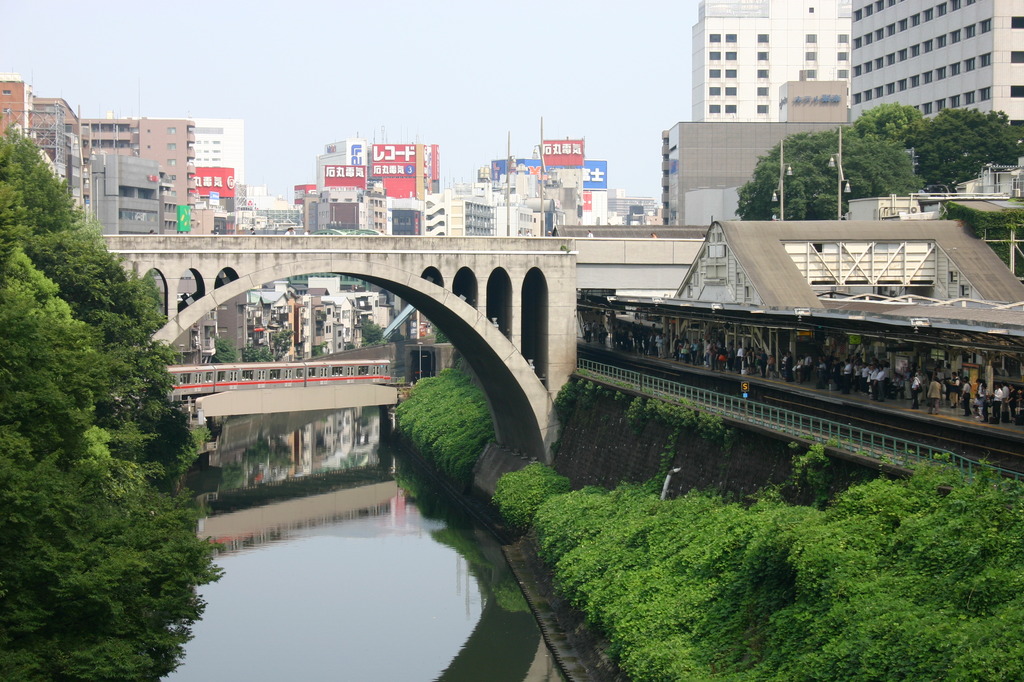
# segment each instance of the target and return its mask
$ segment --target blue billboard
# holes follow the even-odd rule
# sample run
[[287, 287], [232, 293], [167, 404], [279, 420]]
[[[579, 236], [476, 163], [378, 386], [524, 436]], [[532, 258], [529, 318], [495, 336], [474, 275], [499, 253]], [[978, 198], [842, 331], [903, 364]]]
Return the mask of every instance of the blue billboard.
[[[607, 190], [608, 186], [607, 177], [607, 161], [601, 160], [585, 160], [583, 167], [583, 190]], [[516, 159], [515, 164], [515, 171], [519, 173], [529, 173], [535, 175], [540, 175], [540, 159]], [[506, 174], [508, 163], [507, 159], [499, 159], [491, 162], [491, 181], [496, 183], [501, 181], [502, 176]]]

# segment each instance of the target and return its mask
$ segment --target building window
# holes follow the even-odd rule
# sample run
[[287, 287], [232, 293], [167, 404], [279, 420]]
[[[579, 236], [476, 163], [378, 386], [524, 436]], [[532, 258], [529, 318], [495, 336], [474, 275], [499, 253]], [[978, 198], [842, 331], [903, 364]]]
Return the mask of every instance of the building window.
[[947, 40], [947, 36], [944, 34], [936, 37], [936, 48], [942, 48], [946, 47]]
[[167, 149], [171, 151], [178, 149], [176, 143], [167, 143]]
[[984, 33], [990, 32], [992, 28], [992, 19], [986, 19], [981, 21], [981, 32]]
[[761, 69], [757, 70], [757, 78], [760, 79], [768, 79], [769, 77], [769, 71], [766, 69]]
[[769, 44], [769, 34], [758, 34], [757, 39], [758, 44]]
[[896, 90], [896, 88], [895, 83], [889, 83], [885, 86], [886, 94], [886, 95], [890, 95], [895, 94]]
[[880, 69], [884, 67], [883, 57], [879, 57], [874, 60], [874, 66], [876, 69]]
[[806, 52], [805, 55], [805, 61], [816, 61], [816, 52]]
[[930, 53], [933, 49], [933, 40], [929, 39], [923, 42], [923, 48], [925, 53]]
[[172, 135], [176, 134], [176, 127], [168, 127], [167, 129], [167, 133], [168, 135]]
[[737, 78], [737, 70], [735, 69], [726, 69], [725, 72], [725, 76], [727, 79], [730, 78], [734, 79]]
[[910, 77], [910, 87], [913, 88], [919, 87], [920, 83], [920, 75], [914, 75]]
[[934, 16], [934, 8], [930, 8], [923, 11], [923, 18], [925, 22], [933, 20]]
[[720, 43], [721, 41], [721, 34], [710, 34], [709, 37], [709, 42], [712, 43]]
[[710, 51], [709, 54], [709, 61], [721, 61], [721, 51]]
[[901, 19], [898, 23], [898, 28], [899, 32], [906, 31], [908, 27], [908, 20], [906, 19]]
[[805, 42], [808, 43], [816, 43], [817, 41], [817, 35], [815, 34], [806, 34], [805, 38]]
[[714, 79], [721, 78], [721, 69], [710, 69], [709, 72], [709, 78]]
[[947, 71], [946, 67], [938, 67], [935, 71], [935, 76], [936, 80], [941, 80], [946, 78], [946, 71]]
[[898, 51], [898, 57], [899, 61], [905, 61], [908, 57], [908, 52], [907, 48], [903, 48]]
[[886, 28], [886, 34], [887, 36], [891, 36], [895, 34], [896, 32], [896, 24], [895, 23], [888, 25]]
[[956, 108], [960, 106], [960, 95], [953, 95], [949, 98], [950, 108]]
[[849, 35], [847, 34], [839, 34], [838, 37], [838, 41], [836, 41], [840, 44], [849, 44]]
[[942, 99], [936, 100], [935, 105], [936, 111], [940, 111], [946, 107], [946, 98], [940, 98]]
[[939, 16], [945, 16], [947, 12], [947, 7], [946, 3], [941, 3], [936, 6], [937, 14]]
[[848, 61], [849, 57], [849, 53], [847, 52], [839, 52], [837, 57], [838, 61]]
[[921, 105], [922, 114], [926, 115], [930, 115], [933, 109], [933, 105], [930, 101]]
[[757, 105], [757, 114], [768, 114], [768, 105]]
[[1012, 51], [1011, 54], [1011, 63], [1024, 63], [1024, 51]]
[[991, 99], [991, 87], [984, 87], [979, 90], [979, 101], [987, 101]]
[[853, 70], [855, 78], [856, 77], [858, 77], [862, 75], [862, 65], [855, 65]]
[[721, 87], [710, 87], [709, 90], [709, 96], [713, 96], [712, 97], [721, 95]]
[[950, 4], [950, 9], [954, 11], [957, 10], [961, 9], [961, 0], [951, 0], [949, 4]]
[[899, 92], [900, 91], [905, 91], [907, 88], [907, 79], [900, 79], [897, 84]]
[[737, 34], [726, 34], [725, 38], [727, 43], [736, 43], [737, 41]]
[[926, 85], [933, 81], [933, 71], [927, 71], [923, 73], [923, 81]]
[[949, 33], [950, 42], [954, 44], [960, 42], [961, 38], [961, 29], [957, 29]]
[[837, 77], [840, 79], [845, 79], [849, 78], [849, 70], [847, 69], [839, 69], [837, 72]]
[[896, 61], [896, 57], [895, 53], [891, 53], [886, 56], [886, 65], [889, 66], [894, 65]]
[[1015, 16], [1011, 18], [1011, 29], [1024, 29], [1024, 16]]
[[990, 66], [992, 62], [992, 57], [991, 53], [988, 53], [980, 55], [980, 66], [985, 67]]
[[969, 72], [975, 70], [976, 58], [972, 57], [964, 60], [964, 71]]
[[916, 13], [910, 17], [911, 22], [911, 26], [917, 27], [916, 26], [920, 25], [921, 21], [921, 17], [920, 13]]
[[737, 96], [737, 87], [726, 87], [725, 90], [725, 95], [728, 97], [733, 97]]
[[769, 87], [757, 87], [757, 96], [761, 97], [765, 97], [769, 96]]
[[920, 44], [916, 44], [911, 46], [910, 51], [911, 57], [918, 57], [920, 54]]
[[804, 75], [806, 79], [811, 80], [816, 79], [817, 75], [815, 70], [805, 70]]
[[971, 24], [964, 27], [965, 37], [967, 38], [971, 38], [975, 37], [976, 33], [976, 24]]
[[970, 105], [975, 103], [976, 99], [976, 95], [975, 91], [969, 91], [964, 93], [964, 101], [966, 105]]
[[870, 62], [865, 62], [863, 66], [864, 72], [865, 73], [871, 73], [873, 70], [873, 63], [869, 61]]
[[949, 65], [949, 72], [951, 76], [959, 75], [961, 70], [961, 66], [960, 62], [956, 62]]
[[768, 61], [769, 57], [769, 53], [767, 52], [759, 52], [758, 51], [757, 56], [758, 61]]
[[854, 103], [856, 105], [861, 103], [861, 94], [859, 93], [855, 93], [853, 97]]
[[879, 86], [874, 89], [874, 96], [877, 98], [881, 98], [883, 95], [883, 87]]
[[713, 104], [709, 106], [709, 114], [720, 114], [721, 112], [721, 105], [715, 104]]
[[728, 114], [736, 114], [737, 112], [737, 105], [733, 104], [729, 104], [725, 106], [725, 113]]
[[867, 101], [871, 101], [872, 99], [872, 93], [869, 89], [863, 93], [864, 95], [864, 100]]
[[167, 161], [167, 165], [170, 166], [176, 166], [176, 159], [168, 159]]
[[856, 37], [854, 41], [854, 49], [860, 49], [862, 46], [862, 40], [860, 37]]
[[728, 51], [724, 54], [726, 55], [726, 60], [729, 61], [735, 61], [737, 58], [737, 52], [733, 51]]
[[1024, 98], [1024, 85], [1012, 85], [1010, 88], [1010, 94], [1011, 98]]

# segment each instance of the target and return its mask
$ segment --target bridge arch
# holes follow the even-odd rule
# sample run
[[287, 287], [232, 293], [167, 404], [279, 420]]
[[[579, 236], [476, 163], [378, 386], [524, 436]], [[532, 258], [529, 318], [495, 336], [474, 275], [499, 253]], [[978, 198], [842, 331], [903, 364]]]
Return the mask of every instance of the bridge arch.
[[470, 305], [476, 309], [478, 301], [478, 287], [475, 273], [469, 267], [462, 267], [456, 273], [452, 283], [452, 289], [454, 293], [462, 298]]
[[508, 273], [503, 267], [498, 267], [491, 272], [488, 278], [486, 286], [486, 317], [507, 337], [512, 337], [512, 284]]

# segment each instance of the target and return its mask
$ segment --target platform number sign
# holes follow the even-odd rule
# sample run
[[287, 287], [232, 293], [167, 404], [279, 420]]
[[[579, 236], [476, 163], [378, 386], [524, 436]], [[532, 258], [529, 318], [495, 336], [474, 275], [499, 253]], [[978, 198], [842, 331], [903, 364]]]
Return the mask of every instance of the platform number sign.
[[745, 399], [749, 398], [750, 385], [748, 381], [741, 382], [741, 387], [742, 397]]

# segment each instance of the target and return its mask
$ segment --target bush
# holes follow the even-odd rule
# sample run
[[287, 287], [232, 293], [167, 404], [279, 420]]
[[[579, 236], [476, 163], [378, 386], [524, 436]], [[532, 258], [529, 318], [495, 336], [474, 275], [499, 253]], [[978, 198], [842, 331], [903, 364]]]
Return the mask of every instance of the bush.
[[555, 495], [565, 493], [571, 489], [569, 479], [556, 473], [553, 469], [539, 463], [533, 463], [521, 470], [504, 474], [498, 482], [493, 500], [505, 521], [512, 527], [521, 530], [526, 530], [531, 527], [537, 510], [546, 500]]

